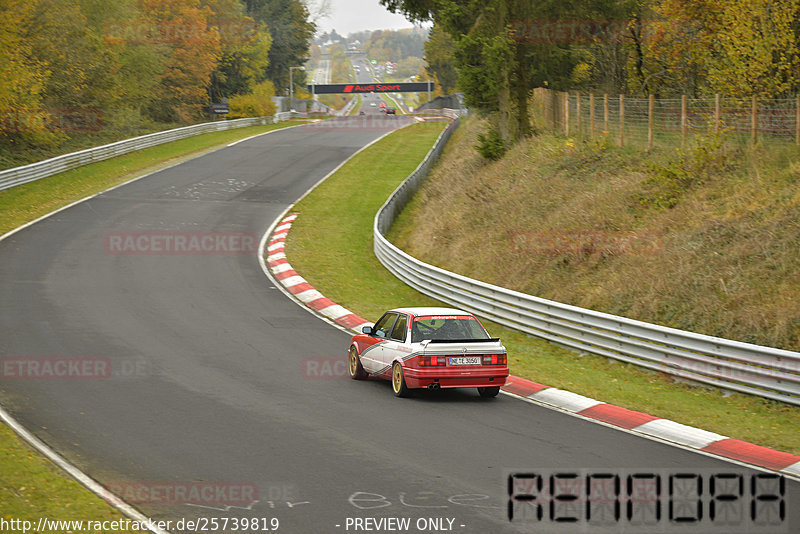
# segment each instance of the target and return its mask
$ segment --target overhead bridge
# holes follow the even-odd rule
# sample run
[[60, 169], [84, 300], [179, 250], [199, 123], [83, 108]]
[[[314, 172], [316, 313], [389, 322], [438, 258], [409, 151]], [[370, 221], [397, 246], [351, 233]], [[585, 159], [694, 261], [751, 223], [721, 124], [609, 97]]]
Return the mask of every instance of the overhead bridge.
[[316, 84], [308, 85], [308, 90], [312, 95], [329, 94], [350, 94], [404, 92], [425, 92], [435, 90], [434, 82], [430, 81], [428, 82], [381, 83], [366, 83], [328, 84]]

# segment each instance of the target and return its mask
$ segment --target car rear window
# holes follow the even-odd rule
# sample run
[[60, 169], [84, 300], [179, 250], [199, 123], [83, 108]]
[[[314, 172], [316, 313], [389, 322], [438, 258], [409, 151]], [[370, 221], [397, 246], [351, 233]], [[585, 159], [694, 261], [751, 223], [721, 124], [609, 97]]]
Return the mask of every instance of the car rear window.
[[441, 341], [451, 340], [455, 341], [467, 339], [489, 339], [489, 335], [475, 318], [471, 316], [457, 315], [459, 316], [422, 316], [414, 318], [412, 329], [412, 342], [420, 342], [424, 340]]

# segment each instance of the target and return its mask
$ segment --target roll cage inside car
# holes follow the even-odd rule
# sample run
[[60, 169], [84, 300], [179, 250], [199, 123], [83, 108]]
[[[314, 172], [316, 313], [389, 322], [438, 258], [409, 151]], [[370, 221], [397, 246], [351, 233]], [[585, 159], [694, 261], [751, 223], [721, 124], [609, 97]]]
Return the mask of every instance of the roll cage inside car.
[[375, 324], [372, 330], [372, 336], [381, 338], [394, 340], [402, 343], [406, 341], [410, 322], [411, 330], [411, 343], [418, 343], [424, 340], [438, 341], [481, 340], [487, 340], [492, 339], [477, 319], [471, 316], [423, 316], [411, 317], [401, 312], [391, 311], [385, 313]]

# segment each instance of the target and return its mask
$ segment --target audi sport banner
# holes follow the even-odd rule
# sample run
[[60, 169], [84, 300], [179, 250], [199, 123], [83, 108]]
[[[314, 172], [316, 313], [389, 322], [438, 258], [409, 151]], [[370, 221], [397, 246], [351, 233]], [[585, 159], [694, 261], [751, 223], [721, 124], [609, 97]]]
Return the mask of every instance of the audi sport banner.
[[326, 84], [308, 85], [308, 91], [313, 94], [372, 93], [405, 92], [422, 92], [435, 89], [434, 84], [426, 82], [414, 82], [412, 83], [375, 83], [353, 84]]

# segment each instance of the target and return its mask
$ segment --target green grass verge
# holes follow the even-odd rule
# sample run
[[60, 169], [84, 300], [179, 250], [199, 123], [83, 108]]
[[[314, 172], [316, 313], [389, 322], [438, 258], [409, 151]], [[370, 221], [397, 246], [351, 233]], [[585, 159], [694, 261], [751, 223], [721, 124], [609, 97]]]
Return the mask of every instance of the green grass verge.
[[[206, 134], [158, 146], [90, 165], [0, 192], [0, 235], [60, 207], [138, 176], [212, 150], [239, 139], [300, 123], [295, 120], [272, 125], [259, 126]], [[8, 426], [0, 425], [0, 516], [6, 520], [17, 519], [37, 522], [40, 517], [58, 520], [111, 521], [124, 518], [119, 512], [71, 478], [19, 438]], [[104, 532], [132, 532], [127, 530], [104, 530]]]
[[4, 233], [72, 202], [152, 171], [216, 149], [234, 141], [265, 132], [302, 123], [298, 121], [288, 121], [276, 124], [250, 127], [204, 134], [160, 145], [82, 167], [0, 192], [0, 236]]
[[[13, 519], [32, 522], [34, 531], [39, 518], [68, 521], [113, 521], [125, 518], [118, 511], [84, 488], [81, 484], [64, 474], [61, 470], [40, 454], [22, 442], [11, 429], [4, 425], [0, 425], [0, 505], [1, 517], [8, 521]], [[131, 530], [105, 530], [102, 532], [139, 532]], [[65, 531], [43, 530], [39, 532], [63, 532]]]
[[[372, 223], [375, 213], [398, 184], [410, 174], [433, 143], [441, 125], [425, 123], [400, 130], [361, 153], [294, 207], [300, 215], [294, 224], [286, 245], [287, 256], [295, 269], [327, 297], [369, 320], [376, 320], [383, 311], [392, 307], [434, 305], [440, 304], [405, 285], [385, 269], [373, 255]], [[787, 452], [800, 453], [798, 409], [784, 404], [746, 395], [728, 395], [718, 390], [677, 383], [667, 376], [646, 371], [631, 365], [590, 355], [582, 356], [558, 346], [487, 321], [489, 332], [501, 337], [509, 352], [509, 363], [513, 374], [550, 386], [562, 388], [603, 401]], [[445, 152], [445, 159], [453, 145], [469, 141], [457, 130]], [[398, 224], [406, 224], [411, 219], [405, 211]]]
[[294, 268], [327, 297], [368, 319], [374, 320], [389, 307], [408, 305], [436, 305], [435, 301], [421, 295], [398, 280], [382, 266], [372, 252], [372, 224], [375, 212], [402, 180], [414, 170], [430, 149], [446, 124], [432, 122], [415, 124], [402, 129], [381, 140], [349, 161], [333, 176], [321, 184], [292, 209], [300, 215], [294, 223], [286, 245], [286, 253]]
[[363, 99], [361, 95], [357, 95], [353, 97], [357, 99], [357, 103], [355, 104], [351, 110], [348, 115], [353, 116], [358, 115], [359, 111], [360, 111], [363, 104]]

